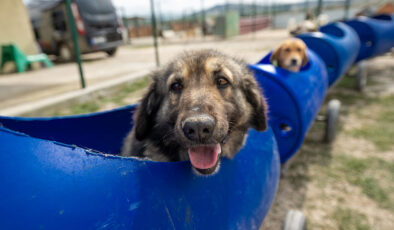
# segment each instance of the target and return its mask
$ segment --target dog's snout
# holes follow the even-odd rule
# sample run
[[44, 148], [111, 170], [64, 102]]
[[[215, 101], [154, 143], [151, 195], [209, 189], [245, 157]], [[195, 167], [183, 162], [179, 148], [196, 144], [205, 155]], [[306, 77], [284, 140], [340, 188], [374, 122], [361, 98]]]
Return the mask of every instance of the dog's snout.
[[184, 134], [189, 140], [194, 141], [205, 141], [209, 139], [211, 137], [215, 127], [215, 121], [211, 116], [207, 115], [195, 115], [197, 116], [192, 116], [185, 119], [183, 123], [183, 130]]
[[297, 59], [293, 58], [291, 60], [291, 65], [297, 65], [298, 64], [297, 61], [298, 63]]

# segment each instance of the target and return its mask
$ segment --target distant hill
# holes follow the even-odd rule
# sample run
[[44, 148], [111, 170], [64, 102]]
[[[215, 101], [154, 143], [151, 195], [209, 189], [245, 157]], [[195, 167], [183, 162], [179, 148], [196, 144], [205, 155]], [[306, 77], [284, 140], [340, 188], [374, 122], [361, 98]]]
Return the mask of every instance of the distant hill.
[[[242, 6], [239, 4], [227, 4], [229, 5], [224, 4], [216, 5], [204, 11], [207, 16], [212, 16], [221, 14], [226, 11], [227, 8], [230, 11], [237, 11], [242, 12], [243, 15], [254, 15], [255, 11], [258, 14], [266, 14], [273, 11], [278, 12], [282, 12], [291, 10], [295, 11], [300, 10], [298, 11], [305, 10], [306, 5], [310, 10], [314, 11], [317, 7], [318, 1], [308, 1], [307, 5], [305, 1], [295, 3], [284, 3], [268, 5], [266, 4], [256, 4], [256, 5], [248, 3], [242, 4]], [[345, 0], [323, 0], [323, 7], [343, 7], [345, 3]], [[351, 4], [358, 4], [365, 3], [365, 1], [359, 0], [353, 0]], [[194, 16], [201, 15], [201, 10], [188, 16]]]

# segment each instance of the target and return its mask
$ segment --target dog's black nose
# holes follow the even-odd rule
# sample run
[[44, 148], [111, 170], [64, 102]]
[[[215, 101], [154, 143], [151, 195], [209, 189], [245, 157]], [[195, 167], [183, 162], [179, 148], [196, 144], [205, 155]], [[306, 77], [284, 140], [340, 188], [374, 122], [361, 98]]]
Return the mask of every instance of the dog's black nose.
[[183, 123], [183, 130], [184, 134], [189, 140], [196, 141], [205, 141], [211, 137], [215, 127], [215, 121], [211, 116], [207, 115], [197, 115], [186, 118]]
[[297, 63], [297, 59], [293, 59], [295, 58], [291, 59], [291, 65], [296, 65]]

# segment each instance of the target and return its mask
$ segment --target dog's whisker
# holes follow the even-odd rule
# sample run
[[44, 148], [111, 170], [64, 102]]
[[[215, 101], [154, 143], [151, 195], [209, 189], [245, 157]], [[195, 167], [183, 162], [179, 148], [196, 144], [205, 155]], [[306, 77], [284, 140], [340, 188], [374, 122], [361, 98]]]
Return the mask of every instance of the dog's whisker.
[[172, 129], [170, 130], [163, 135], [160, 139], [160, 141], [162, 141], [166, 139], [170, 136], [174, 135], [175, 133], [176, 132]]

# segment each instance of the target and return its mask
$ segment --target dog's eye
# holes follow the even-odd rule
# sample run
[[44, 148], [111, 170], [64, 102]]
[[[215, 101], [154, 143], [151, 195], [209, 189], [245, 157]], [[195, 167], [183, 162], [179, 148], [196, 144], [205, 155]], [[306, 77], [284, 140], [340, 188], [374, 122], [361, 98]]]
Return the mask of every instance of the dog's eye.
[[290, 52], [290, 48], [286, 48], [285, 51], [286, 52]]
[[176, 83], [172, 83], [170, 87], [171, 90], [175, 92], [178, 92], [182, 90], [183, 89], [183, 85], [179, 82], [174, 82]]
[[297, 48], [297, 52], [301, 52], [301, 48]]
[[218, 77], [216, 80], [216, 85], [219, 87], [223, 88], [228, 86], [229, 84], [228, 80], [223, 77]]

